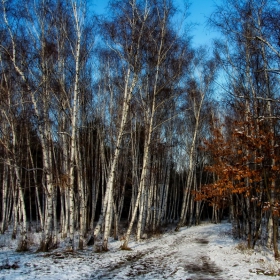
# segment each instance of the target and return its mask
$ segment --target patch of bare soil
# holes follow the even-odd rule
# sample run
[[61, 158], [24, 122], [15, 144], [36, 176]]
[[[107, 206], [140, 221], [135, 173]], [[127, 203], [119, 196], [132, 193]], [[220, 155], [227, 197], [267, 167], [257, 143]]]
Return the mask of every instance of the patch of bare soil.
[[197, 243], [205, 245], [209, 243], [209, 241], [207, 239], [203, 238], [196, 238], [194, 241]]
[[12, 264], [7, 263], [0, 266], [0, 271], [4, 269], [18, 269], [19, 267], [18, 263], [16, 262]]
[[205, 256], [200, 256], [202, 257], [196, 258], [194, 262], [189, 262], [185, 264], [184, 268], [188, 273], [192, 274], [197, 277], [191, 279], [204, 279], [205, 276], [210, 277], [207, 279], [217, 279], [217, 276], [223, 271], [212, 261], [211, 261], [209, 257]]

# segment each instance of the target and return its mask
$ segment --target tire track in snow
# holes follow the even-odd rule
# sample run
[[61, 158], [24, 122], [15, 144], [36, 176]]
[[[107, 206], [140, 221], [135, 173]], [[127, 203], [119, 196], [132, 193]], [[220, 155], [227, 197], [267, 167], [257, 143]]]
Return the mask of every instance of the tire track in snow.
[[[174, 239], [169, 242], [163, 243], [159, 246], [153, 246], [147, 249], [139, 251], [133, 251], [124, 256], [121, 257], [119, 261], [113, 264], [106, 265], [100, 272], [97, 276], [96, 274], [92, 279], [182, 279], [223, 279], [219, 276], [222, 271], [210, 258], [207, 254], [207, 248], [209, 241], [207, 238], [208, 234], [198, 238], [190, 233], [189, 235], [185, 233], [184, 234], [180, 233], [174, 235]], [[152, 245], [154, 241], [148, 241]]]

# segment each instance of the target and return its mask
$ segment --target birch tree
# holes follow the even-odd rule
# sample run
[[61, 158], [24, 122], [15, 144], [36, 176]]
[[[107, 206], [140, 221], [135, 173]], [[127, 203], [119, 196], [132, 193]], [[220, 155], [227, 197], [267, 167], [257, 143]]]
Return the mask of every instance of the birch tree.
[[145, 64], [145, 70], [141, 79], [142, 86], [139, 90], [138, 98], [139, 106], [143, 111], [144, 134], [145, 132], [143, 157], [141, 167], [142, 170], [139, 183], [138, 192], [128, 229], [126, 234], [126, 238], [122, 246], [124, 249], [127, 248], [130, 235], [136, 216], [138, 209], [139, 211], [137, 229], [137, 239], [139, 240], [142, 236], [147, 216], [147, 199], [148, 185], [150, 173], [150, 169], [151, 145], [153, 137], [153, 133], [155, 129], [160, 127], [160, 123], [156, 123], [156, 116], [163, 109], [167, 102], [172, 100], [178, 92], [173, 87], [174, 83], [179, 81], [183, 70], [187, 68], [186, 58], [190, 58], [187, 41], [183, 47], [178, 37], [178, 33], [173, 30], [171, 26], [171, 20], [175, 12], [174, 8], [171, 1], [165, 1], [162, 3], [155, 1], [149, 1], [148, 5], [150, 13], [145, 31], [145, 37], [146, 39], [144, 52]]
[[143, 43], [143, 30], [148, 14], [148, 10], [145, 6], [142, 12], [138, 10], [136, 1], [128, 2], [124, 2], [115, 1], [110, 4], [113, 13], [112, 20], [104, 23], [104, 31], [110, 47], [119, 57], [122, 62], [122, 66], [124, 75], [122, 100], [123, 100], [119, 129], [118, 129], [112, 158], [110, 163], [105, 195], [99, 220], [93, 234], [96, 238], [103, 223], [104, 223], [103, 243], [103, 250], [108, 250], [108, 238], [110, 233], [113, 207], [113, 190], [117, 165], [120, 154], [124, 131], [127, 121], [130, 103], [137, 81], [141, 60], [141, 55], [140, 48]]

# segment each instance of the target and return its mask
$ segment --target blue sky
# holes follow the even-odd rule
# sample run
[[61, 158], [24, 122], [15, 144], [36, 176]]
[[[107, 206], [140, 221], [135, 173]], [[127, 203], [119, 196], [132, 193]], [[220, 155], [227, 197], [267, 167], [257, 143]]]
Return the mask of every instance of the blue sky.
[[[201, 44], [205, 45], [209, 45], [213, 39], [214, 38], [218, 37], [218, 33], [213, 31], [213, 28], [210, 28], [206, 26], [207, 19], [208, 19], [215, 8], [215, 5], [221, 3], [221, 0], [194, 0], [191, 2], [190, 11], [189, 9], [190, 14], [189, 19], [192, 23], [196, 23], [195, 29], [193, 32], [193, 42], [194, 46], [201, 45]], [[178, 0], [177, 0], [178, 3], [182, 1]]]
[[[197, 24], [193, 27], [191, 35], [193, 36], [193, 46], [205, 45], [209, 46], [214, 37], [218, 37], [217, 33], [205, 26], [208, 17], [210, 16], [214, 9], [215, 5], [221, 3], [222, 0], [194, 0], [189, 2], [191, 2], [190, 11], [189, 9], [190, 15], [188, 19], [190, 23], [194, 23]], [[92, 0], [93, 8], [97, 14], [102, 14], [106, 12], [106, 8], [107, 6], [108, 0]], [[179, 6], [183, 6], [183, 1], [179, 0], [175, 0], [175, 4]]]

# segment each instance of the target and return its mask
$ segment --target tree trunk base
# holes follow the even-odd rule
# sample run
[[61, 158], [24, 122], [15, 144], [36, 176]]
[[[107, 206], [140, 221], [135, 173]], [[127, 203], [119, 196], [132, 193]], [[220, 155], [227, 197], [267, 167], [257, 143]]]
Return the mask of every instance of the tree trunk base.
[[128, 246], [128, 245], [124, 243], [124, 245], [123, 243], [120, 247], [121, 250], [131, 251], [133, 250], [129, 247]]
[[108, 246], [108, 240], [104, 240], [102, 246], [102, 251], [106, 252], [109, 251]]
[[83, 238], [80, 238], [79, 241], [79, 245], [78, 246], [79, 250], [83, 250], [84, 248], [84, 243]]
[[27, 240], [22, 240], [19, 242], [18, 249], [17, 247], [16, 252], [24, 252], [29, 251], [28, 243]]
[[37, 251], [38, 252], [49, 252], [52, 247], [53, 247], [52, 240], [50, 237], [49, 240], [43, 241], [41, 242], [40, 246]]

